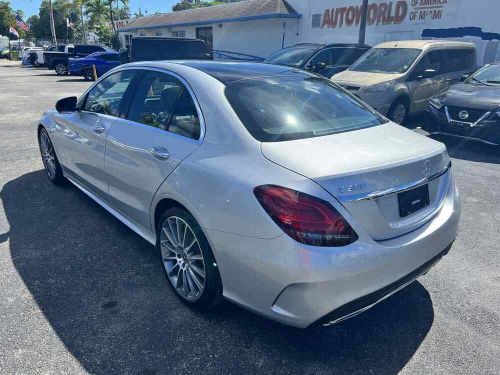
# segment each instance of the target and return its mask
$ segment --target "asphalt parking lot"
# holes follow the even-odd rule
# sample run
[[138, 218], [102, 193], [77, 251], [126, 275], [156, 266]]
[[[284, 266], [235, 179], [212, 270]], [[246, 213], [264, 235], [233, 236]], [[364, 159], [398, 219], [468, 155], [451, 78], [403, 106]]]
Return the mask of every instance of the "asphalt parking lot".
[[[500, 368], [500, 150], [486, 145], [440, 138], [448, 146], [463, 204], [460, 232], [451, 252], [429, 273], [405, 289], [359, 316], [331, 327], [299, 330], [274, 323], [226, 302], [208, 314], [202, 314], [186, 309], [166, 283], [160, 259], [154, 248], [127, 228], [74, 187], [54, 187], [45, 176], [39, 155], [35, 130], [39, 116], [59, 98], [81, 93], [90, 84], [77, 77], [60, 77], [45, 69], [23, 68], [17, 63], [0, 61], [0, 374], [108, 374], [115, 373], [138, 374], [194, 373], [213, 374], [329, 374], [338, 373], [361, 374], [427, 373], [440, 374], [499, 374]], [[420, 119], [413, 119], [407, 126], [415, 128]]]

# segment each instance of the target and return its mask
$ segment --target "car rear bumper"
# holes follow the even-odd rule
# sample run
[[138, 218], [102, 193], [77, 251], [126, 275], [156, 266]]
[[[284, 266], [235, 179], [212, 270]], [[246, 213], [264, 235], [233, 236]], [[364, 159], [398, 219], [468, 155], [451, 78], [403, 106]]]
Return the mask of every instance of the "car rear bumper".
[[429, 115], [429, 122], [426, 128], [427, 131], [432, 134], [446, 134], [451, 136], [474, 140], [494, 145], [500, 145], [500, 128], [499, 124], [490, 124], [486, 126], [480, 123], [472, 127], [468, 126], [459, 126], [450, 124], [445, 114], [431, 106], [429, 106], [427, 111]]
[[224, 286], [224, 297], [262, 315], [288, 325], [304, 328], [316, 322], [336, 322], [361, 312], [405, 286], [426, 271], [443, 255], [449, 250], [456, 236], [461, 208], [458, 194], [452, 182], [442, 206], [432, 219], [421, 227], [409, 233], [389, 240], [374, 241], [366, 233], [358, 232], [359, 240], [348, 246], [333, 248], [312, 247], [300, 244], [284, 234], [274, 239], [260, 239], [207, 230], [207, 236], [213, 248]]

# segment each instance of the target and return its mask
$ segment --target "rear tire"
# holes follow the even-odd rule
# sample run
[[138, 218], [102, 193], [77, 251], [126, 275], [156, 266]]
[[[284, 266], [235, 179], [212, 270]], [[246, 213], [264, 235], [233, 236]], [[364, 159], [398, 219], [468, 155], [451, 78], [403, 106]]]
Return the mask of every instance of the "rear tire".
[[62, 76], [67, 74], [68, 72], [67, 66], [66, 65], [62, 63], [59, 63], [55, 65], [55, 70], [56, 74]]
[[222, 283], [215, 259], [209, 244], [200, 226], [191, 214], [184, 209], [178, 207], [174, 207], [167, 210], [160, 218], [157, 229], [157, 248], [161, 255], [168, 282], [178, 297], [183, 302], [190, 307], [199, 310], [206, 310], [218, 304], [222, 299]]
[[408, 100], [404, 98], [399, 98], [392, 104], [388, 112], [388, 116], [387, 117], [392, 121], [396, 123], [401, 125], [406, 119], [408, 115], [409, 105]]
[[39, 147], [44, 167], [46, 174], [50, 181], [56, 185], [64, 185], [66, 182], [62, 169], [49, 136], [45, 128], [42, 128], [39, 133], [38, 142], [39, 140]]

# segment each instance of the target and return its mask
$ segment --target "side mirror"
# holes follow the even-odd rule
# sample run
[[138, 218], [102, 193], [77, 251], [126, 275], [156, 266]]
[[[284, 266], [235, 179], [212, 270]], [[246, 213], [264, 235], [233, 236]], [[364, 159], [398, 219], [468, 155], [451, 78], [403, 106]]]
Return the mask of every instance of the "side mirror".
[[423, 79], [431, 78], [437, 75], [437, 71], [433, 69], [426, 69], [425, 71], [418, 76], [418, 78]]
[[471, 74], [467, 73], [462, 75], [461, 75], [459, 79], [460, 79], [461, 82], [463, 82], [469, 77], [470, 77]]
[[68, 112], [75, 112], [76, 110], [77, 99], [76, 95], [71, 97], [67, 97], [59, 100], [56, 104], [56, 109], [59, 113]]

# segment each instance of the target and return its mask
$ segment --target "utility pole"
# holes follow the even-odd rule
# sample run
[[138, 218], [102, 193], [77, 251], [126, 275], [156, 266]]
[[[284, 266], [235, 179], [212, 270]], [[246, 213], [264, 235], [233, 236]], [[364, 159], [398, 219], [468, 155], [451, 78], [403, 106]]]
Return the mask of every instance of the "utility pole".
[[358, 42], [360, 44], [364, 44], [365, 42], [366, 27], [368, 10], [368, 0], [363, 0], [360, 24]]
[[53, 44], [56, 45], [57, 43], [57, 41], [55, 29], [54, 19], [52, 5], [52, 0], [48, 0], [49, 6], [50, 25], [51, 29], [52, 39]]
[[84, 18], [83, 7], [83, 1], [81, 1], [80, 4], [80, 11], [82, 27], [82, 43], [85, 44], [86, 44], [87, 40], [85, 28]]

